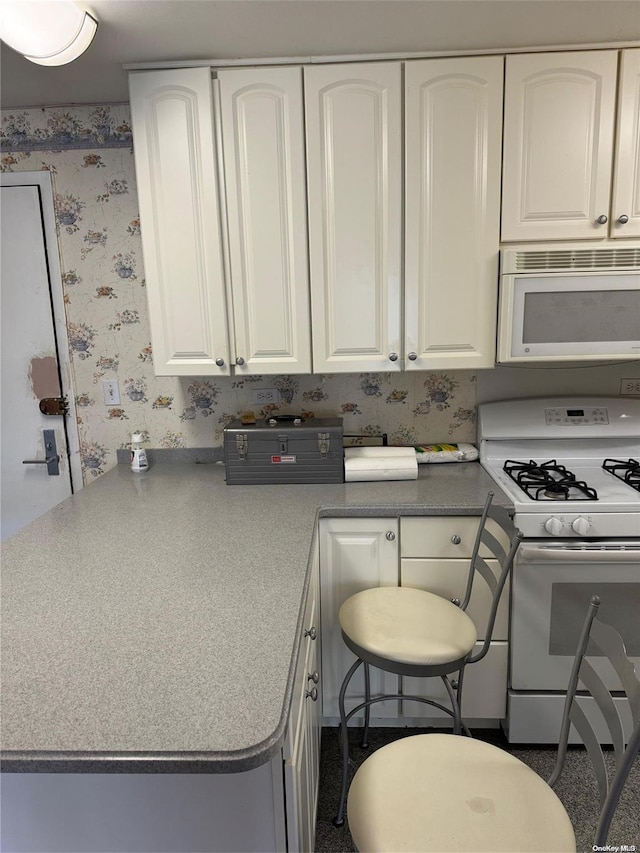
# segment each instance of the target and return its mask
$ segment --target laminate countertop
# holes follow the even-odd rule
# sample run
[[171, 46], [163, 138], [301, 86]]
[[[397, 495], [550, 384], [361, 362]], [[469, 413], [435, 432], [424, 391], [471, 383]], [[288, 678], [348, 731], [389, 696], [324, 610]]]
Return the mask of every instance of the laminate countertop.
[[2, 770], [12, 772], [240, 772], [267, 762], [283, 745], [301, 633], [310, 554], [319, 517], [479, 514], [488, 490], [494, 489], [496, 503], [509, 507], [511, 503], [477, 463], [421, 465], [419, 480], [325, 485], [226, 486], [223, 465], [174, 462], [155, 465], [141, 476], [120, 465], [2, 544]]

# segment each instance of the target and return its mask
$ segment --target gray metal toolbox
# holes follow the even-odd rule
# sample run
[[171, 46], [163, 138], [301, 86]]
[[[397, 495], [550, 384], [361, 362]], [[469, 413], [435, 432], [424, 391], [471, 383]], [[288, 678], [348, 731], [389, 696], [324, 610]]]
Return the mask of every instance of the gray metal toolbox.
[[230, 422], [224, 430], [224, 452], [227, 484], [344, 483], [343, 436], [343, 421], [339, 418], [317, 418], [306, 420], [292, 416], [275, 416], [264, 420], [259, 420], [254, 424], [243, 424], [239, 419]]

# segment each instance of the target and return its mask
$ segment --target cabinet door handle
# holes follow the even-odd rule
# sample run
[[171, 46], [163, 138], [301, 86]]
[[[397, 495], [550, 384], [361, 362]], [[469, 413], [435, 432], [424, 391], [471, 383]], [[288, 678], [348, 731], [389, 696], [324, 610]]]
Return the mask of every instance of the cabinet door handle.
[[318, 671], [314, 671], [313, 673], [308, 673], [307, 680], [311, 681], [315, 684], [319, 684], [319, 675]]
[[396, 537], [395, 533], [392, 531], [387, 531], [385, 535], [385, 538], [389, 541], [394, 541]]
[[413, 361], [417, 360], [418, 357], [416, 352], [410, 352], [408, 355], [408, 359], [411, 361]]
[[624, 214], [622, 214], [617, 218], [617, 222], [620, 224], [624, 224], [628, 223], [629, 219], [628, 215]]
[[455, 545], [459, 545], [461, 542], [461, 538], [459, 535], [455, 534], [451, 537], [451, 543]]
[[310, 629], [306, 629], [304, 635], [306, 637], [308, 636], [311, 640], [315, 641], [317, 638], [317, 631], [315, 627], [311, 627]]
[[398, 354], [394, 352], [391, 352], [389, 355], [389, 360], [393, 362], [397, 361], [398, 359]]
[[245, 361], [243, 357], [239, 356], [236, 359], [236, 365], [240, 366], [244, 365]]
[[311, 690], [312, 691], [306, 690], [305, 691], [305, 698], [311, 698], [312, 701], [316, 702], [318, 698], [319, 694], [318, 692], [318, 688], [314, 686]]
[[223, 358], [219, 357], [217, 359], [216, 357], [215, 364], [219, 367], [220, 367], [224, 366], [225, 362]]
[[595, 219], [596, 224], [604, 225], [608, 222], [608, 218], [606, 215], [603, 214], [599, 216]]

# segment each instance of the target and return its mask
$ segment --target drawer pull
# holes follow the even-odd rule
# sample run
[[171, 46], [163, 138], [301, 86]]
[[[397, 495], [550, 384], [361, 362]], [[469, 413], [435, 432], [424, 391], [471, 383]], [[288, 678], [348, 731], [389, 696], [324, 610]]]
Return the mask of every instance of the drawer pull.
[[319, 683], [319, 675], [318, 671], [314, 671], [313, 673], [308, 673], [307, 680], [309, 681], [313, 681], [314, 685]]
[[315, 641], [317, 638], [317, 631], [315, 627], [311, 627], [310, 629], [306, 629], [304, 635], [305, 637], [309, 637], [310, 639]]
[[311, 698], [313, 702], [316, 702], [318, 698], [319, 693], [318, 692], [318, 688], [314, 686], [311, 690], [312, 691], [306, 690], [305, 693], [305, 698]]
[[461, 542], [461, 538], [459, 535], [455, 534], [451, 537], [451, 543], [455, 545], [459, 545]]

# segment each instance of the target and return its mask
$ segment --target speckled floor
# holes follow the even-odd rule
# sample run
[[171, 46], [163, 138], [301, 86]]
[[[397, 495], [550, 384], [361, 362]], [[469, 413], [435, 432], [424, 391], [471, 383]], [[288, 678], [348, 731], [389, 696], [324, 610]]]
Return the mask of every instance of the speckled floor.
[[[578, 851], [592, 852], [598, 813], [597, 788], [590, 761], [583, 748], [570, 748], [563, 774], [555, 790], [570, 815], [575, 831]], [[332, 821], [338, 801], [341, 771], [336, 728], [324, 728], [322, 738], [320, 788], [315, 853], [346, 853], [354, 850], [347, 824], [340, 828], [333, 827]], [[640, 851], [640, 760], [632, 770], [610, 830], [608, 844], [614, 846], [629, 845], [628, 850]], [[555, 747], [511, 747], [498, 730], [474, 730], [474, 735], [507, 749], [530, 766], [546, 779], [551, 774], [556, 754]], [[366, 752], [359, 747], [358, 731], [350, 730], [351, 755], [356, 767], [375, 749], [397, 738], [428, 731], [424, 729], [378, 729], [370, 731], [370, 747]], [[613, 759], [612, 753], [607, 753], [607, 759]]]

